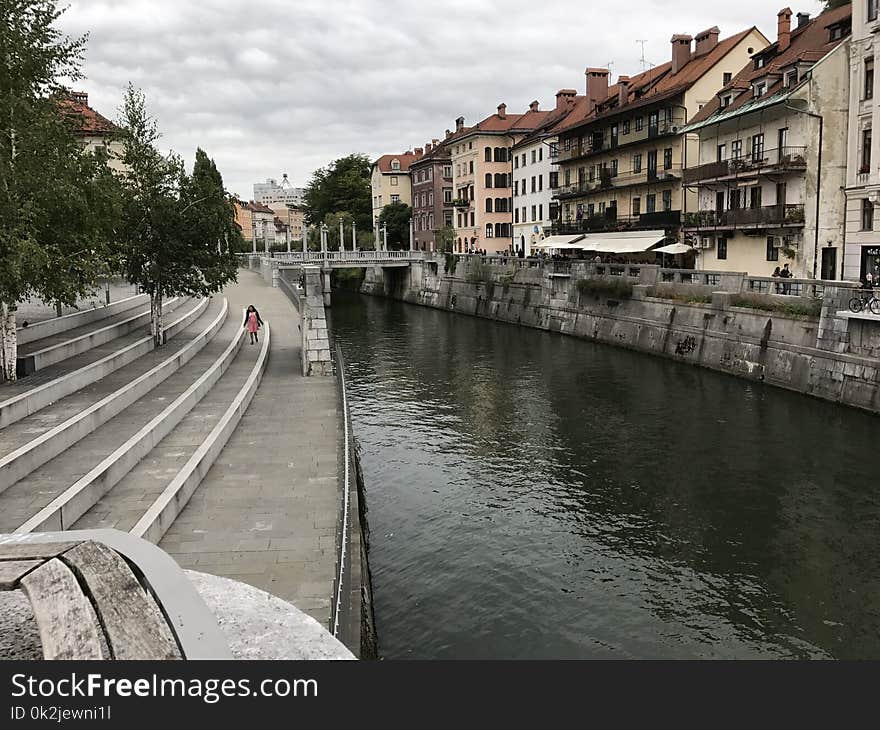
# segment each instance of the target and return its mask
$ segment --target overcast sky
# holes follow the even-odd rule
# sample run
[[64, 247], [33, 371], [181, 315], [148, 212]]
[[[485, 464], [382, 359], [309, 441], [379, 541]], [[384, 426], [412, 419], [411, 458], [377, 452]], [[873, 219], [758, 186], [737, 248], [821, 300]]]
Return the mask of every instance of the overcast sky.
[[[718, 24], [723, 37], [755, 25], [773, 41], [776, 34], [776, 13], [785, 5], [753, 0], [719, 3], [694, 0], [646, 0], [589, 4], [581, 0], [445, 0], [441, 3], [387, 0], [71, 0], [61, 26], [70, 35], [90, 33], [81, 88], [90, 94], [90, 106], [114, 120], [128, 81], [145, 90], [151, 112], [158, 120], [164, 145], [183, 155], [190, 164], [198, 145], [216, 160], [228, 189], [244, 197], [252, 197], [252, 183], [287, 172], [294, 185], [304, 185], [313, 170], [354, 151], [373, 157], [422, 145], [433, 137], [441, 137], [460, 115], [470, 124], [490, 114], [502, 100], [510, 113], [523, 111], [534, 98], [551, 108], [557, 89], [570, 87], [584, 93], [584, 67], [611, 65], [612, 79], [640, 72], [641, 38], [648, 62], [661, 63], [669, 59], [672, 33], [695, 33]], [[817, 14], [821, 3], [811, 0], [791, 9]]]

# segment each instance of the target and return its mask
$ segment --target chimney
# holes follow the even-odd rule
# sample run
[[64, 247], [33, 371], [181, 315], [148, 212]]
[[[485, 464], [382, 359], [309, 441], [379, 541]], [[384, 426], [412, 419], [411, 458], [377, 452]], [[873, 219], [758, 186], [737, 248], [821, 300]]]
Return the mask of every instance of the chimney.
[[506, 119], [506, 103], [500, 103], [497, 108], [497, 114], [500, 119]]
[[561, 89], [556, 94], [556, 105], [555, 109], [559, 111], [565, 106], [569, 106], [574, 103], [577, 93], [575, 89]]
[[784, 52], [790, 46], [790, 29], [792, 12], [790, 8], [786, 7], [778, 13], [777, 35], [778, 51], [780, 53]]
[[416, 158], [420, 158], [423, 156], [424, 152], [423, 148], [418, 148], [418, 147], [414, 149], [414, 154]]
[[428, 155], [430, 154], [433, 148], [431, 143], [426, 143], [425, 148], [425, 154]]
[[588, 113], [592, 112], [596, 106], [607, 98], [608, 94], [608, 81], [609, 71], [605, 68], [587, 68], [585, 72], [586, 78], [586, 90]]
[[77, 92], [71, 92], [70, 97], [71, 95], [72, 100], [83, 105], [88, 106], [88, 93], [76, 91]]
[[535, 101], [531, 102], [529, 106], [529, 110], [532, 112], [536, 112], [539, 111], [539, 103], [536, 99]]
[[796, 18], [797, 16], [797, 27], [798, 29], [805, 25], [809, 22], [810, 18], [810, 13], [802, 12], [798, 12]]
[[672, 35], [671, 42], [672, 49], [671, 60], [671, 72], [673, 76], [680, 71], [691, 59], [691, 46], [692, 36], [683, 34]]
[[432, 143], [433, 147], [437, 147], [439, 143], [439, 140], [435, 138], [436, 139], [432, 139]]
[[716, 26], [712, 27], [696, 35], [695, 40], [694, 57], [701, 56], [710, 51], [717, 46], [720, 34], [720, 29]]
[[455, 120], [456, 122], [456, 132], [458, 132], [462, 130], [464, 126], [464, 117], [460, 117]]
[[448, 139], [451, 135], [452, 137], [452, 131], [448, 129], [446, 129], [445, 132], [445, 138]]
[[625, 75], [620, 75], [618, 79], [618, 106], [622, 107], [628, 103], [629, 97], [629, 93], [630, 77]]

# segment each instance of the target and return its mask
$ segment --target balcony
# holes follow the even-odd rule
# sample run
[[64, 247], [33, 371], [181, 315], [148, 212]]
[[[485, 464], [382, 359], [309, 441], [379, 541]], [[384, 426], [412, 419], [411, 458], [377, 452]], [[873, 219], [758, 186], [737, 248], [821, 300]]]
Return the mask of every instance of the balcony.
[[755, 176], [772, 172], [801, 171], [806, 169], [806, 147], [783, 147], [769, 150], [762, 150], [760, 153], [726, 159], [688, 168], [683, 171], [683, 180], [685, 184], [702, 183], [719, 179]]
[[553, 234], [570, 235], [581, 233], [618, 231], [662, 228], [667, 229], [679, 226], [681, 222], [681, 212], [677, 210], [650, 212], [635, 216], [618, 216], [615, 208], [610, 208], [603, 214], [595, 214], [591, 216], [586, 216], [580, 220], [566, 220], [555, 223], [552, 228]]
[[804, 204], [792, 204], [790, 205], [778, 205], [720, 211], [702, 211], [685, 214], [684, 227], [691, 230], [722, 229], [758, 229], [770, 227], [799, 227], [804, 225]]
[[471, 206], [472, 201], [465, 199], [456, 199], [452, 201], [451, 205], [456, 208], [466, 209]]

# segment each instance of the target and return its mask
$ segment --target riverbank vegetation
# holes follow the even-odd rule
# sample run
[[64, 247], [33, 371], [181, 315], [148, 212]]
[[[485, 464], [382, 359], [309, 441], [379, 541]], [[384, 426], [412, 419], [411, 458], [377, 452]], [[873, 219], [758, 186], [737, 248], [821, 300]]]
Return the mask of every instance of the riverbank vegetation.
[[618, 280], [594, 279], [578, 279], [577, 284], [578, 292], [583, 295], [613, 299], [628, 299], [632, 297], [633, 289], [632, 283], [625, 281]]
[[821, 314], [822, 303], [821, 299], [808, 299], [792, 298], [792, 301], [782, 301], [772, 296], [757, 294], [741, 294], [733, 297], [731, 301], [731, 306], [751, 308], [797, 318], [819, 318]]

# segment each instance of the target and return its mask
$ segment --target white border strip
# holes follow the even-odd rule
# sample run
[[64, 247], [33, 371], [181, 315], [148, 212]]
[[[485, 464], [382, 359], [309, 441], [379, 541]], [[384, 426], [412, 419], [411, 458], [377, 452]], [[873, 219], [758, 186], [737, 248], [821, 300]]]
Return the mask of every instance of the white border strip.
[[348, 521], [350, 494], [350, 482], [349, 423], [349, 417], [346, 384], [344, 370], [344, 363], [339, 362], [339, 376], [341, 381], [342, 391], [344, 431], [344, 455], [343, 512], [342, 533], [340, 542], [339, 565], [338, 571], [334, 621], [332, 630], [333, 636], [338, 637], [339, 627], [339, 619], [342, 600], [345, 559], [348, 540]]
[[[228, 346], [200, 377], [160, 413], [90, 471], [63, 492], [17, 529], [16, 533], [70, 529], [75, 523], [120, 481], [197, 405], [224, 373], [238, 352], [244, 339], [244, 330], [236, 328]], [[85, 499], [79, 499], [85, 493]]]
[[157, 544], [182, 511], [234, 431], [258, 388], [268, 359], [270, 339], [270, 331], [268, 321], [260, 354], [246, 381], [212, 431], [199, 446], [187, 462], [131, 530], [131, 534]]
[[[100, 307], [72, 312], [65, 315], [36, 322], [26, 327], [16, 327], [18, 345], [25, 345], [95, 321], [105, 319], [149, 301], [148, 295], [142, 294], [137, 294]], [[134, 301], [143, 298], [144, 302]], [[81, 324], [78, 320], [82, 320]]]

